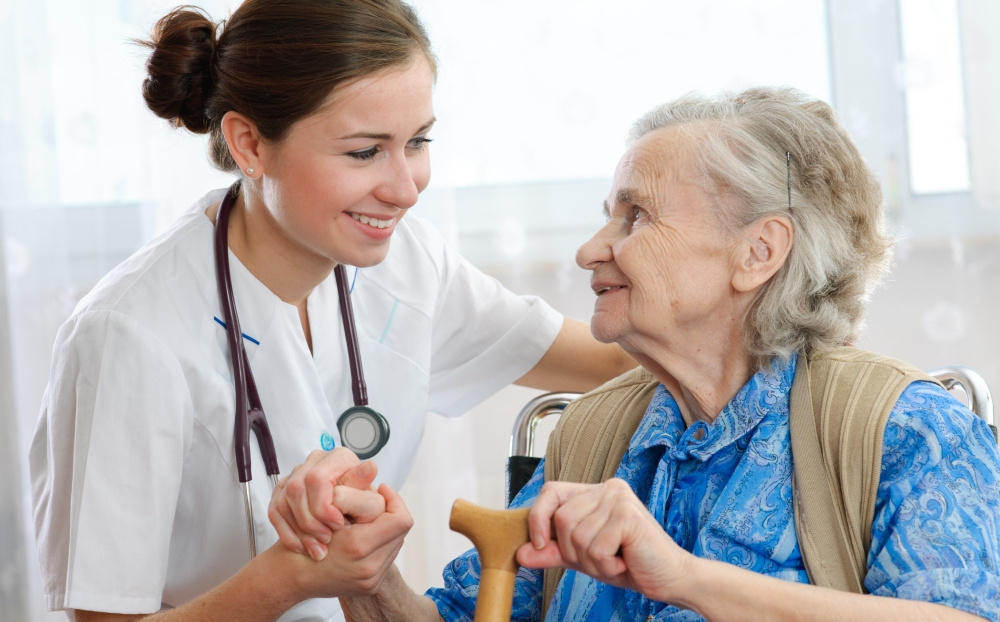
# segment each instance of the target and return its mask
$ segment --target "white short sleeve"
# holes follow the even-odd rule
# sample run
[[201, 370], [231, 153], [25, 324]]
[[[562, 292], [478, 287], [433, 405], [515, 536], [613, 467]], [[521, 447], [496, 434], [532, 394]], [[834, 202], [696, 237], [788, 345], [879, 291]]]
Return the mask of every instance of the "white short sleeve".
[[171, 535], [186, 450], [190, 442], [193, 410], [181, 367], [169, 350], [132, 318], [113, 311], [87, 311], [67, 321], [57, 337], [51, 375], [30, 454], [34, 518], [46, 597], [50, 609], [80, 609], [119, 613], [151, 613], [159, 610], [167, 571]]
[[445, 416], [459, 416], [500, 389], [524, 375], [538, 362], [554, 341], [562, 325], [563, 317], [541, 299], [533, 296], [518, 296], [506, 289], [495, 279], [484, 274], [451, 249], [445, 246], [441, 276], [442, 287], [433, 321], [429, 409]]

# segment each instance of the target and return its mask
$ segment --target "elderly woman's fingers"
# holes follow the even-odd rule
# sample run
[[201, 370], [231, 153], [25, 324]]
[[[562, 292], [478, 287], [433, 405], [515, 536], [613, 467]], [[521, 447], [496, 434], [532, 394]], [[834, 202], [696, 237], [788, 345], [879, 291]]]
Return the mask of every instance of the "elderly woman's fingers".
[[627, 569], [623, 559], [618, 556], [622, 541], [622, 522], [615, 517], [612, 508], [603, 503], [599, 510], [581, 520], [572, 536], [574, 543], [578, 550], [578, 565], [586, 574], [605, 581], [618, 576]]
[[586, 493], [598, 485], [583, 484], [564, 482], [546, 482], [531, 509], [528, 518], [529, 532], [532, 544], [538, 549], [542, 549], [554, 536], [551, 528], [553, 518], [559, 507], [575, 496]]
[[595, 514], [606, 516], [607, 512], [600, 509], [604, 497], [601, 487], [597, 486], [585, 492], [569, 499], [555, 511], [552, 521], [555, 531], [555, 538], [563, 558], [568, 564], [578, 564], [581, 550], [585, 549], [587, 543], [586, 539], [593, 535], [579, 531], [581, 522]]
[[341, 485], [337, 485], [333, 491], [332, 504], [354, 523], [370, 523], [385, 512], [386, 502], [384, 497], [371, 489], [363, 490]]
[[536, 549], [532, 543], [526, 543], [519, 548], [516, 553], [516, 559], [520, 565], [529, 568], [535, 568], [542, 569], [560, 567], [565, 567], [567, 563], [563, 559], [558, 544], [553, 540], [549, 540], [542, 549]]

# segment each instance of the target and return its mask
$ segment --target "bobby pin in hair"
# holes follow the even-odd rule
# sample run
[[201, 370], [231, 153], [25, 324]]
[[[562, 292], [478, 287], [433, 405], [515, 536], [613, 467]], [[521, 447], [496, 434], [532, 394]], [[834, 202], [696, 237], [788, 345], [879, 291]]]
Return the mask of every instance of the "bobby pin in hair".
[[786, 158], [787, 180], [788, 202], [788, 208], [791, 212], [791, 185], [790, 162], [790, 152], [786, 150]]

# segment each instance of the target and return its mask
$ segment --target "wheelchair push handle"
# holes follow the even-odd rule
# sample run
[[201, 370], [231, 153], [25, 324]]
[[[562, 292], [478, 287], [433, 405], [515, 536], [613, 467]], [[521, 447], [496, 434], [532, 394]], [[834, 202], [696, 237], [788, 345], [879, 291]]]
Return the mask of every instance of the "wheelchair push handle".
[[992, 396], [985, 379], [976, 371], [968, 367], [955, 365], [929, 370], [927, 373], [943, 384], [946, 389], [950, 390], [956, 387], [960, 387], [967, 397], [968, 408], [975, 414], [986, 422], [996, 434]]
[[508, 507], [516, 495], [530, 479], [541, 459], [532, 456], [534, 449], [537, 423], [544, 417], [562, 412], [566, 406], [581, 394], [575, 393], [561, 392], [542, 395], [530, 401], [521, 411], [515, 421], [512, 431], [509, 456], [507, 464], [506, 500]]

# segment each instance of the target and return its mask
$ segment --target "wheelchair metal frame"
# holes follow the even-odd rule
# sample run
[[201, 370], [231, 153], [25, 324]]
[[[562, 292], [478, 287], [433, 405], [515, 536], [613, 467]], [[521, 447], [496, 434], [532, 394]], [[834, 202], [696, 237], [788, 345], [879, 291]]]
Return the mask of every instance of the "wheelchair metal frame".
[[[581, 395], [577, 393], [561, 392], [544, 394], [532, 400], [521, 410], [514, 423], [510, 444], [510, 456], [531, 456], [534, 449], [536, 428], [539, 421], [552, 414], [560, 414], [568, 404]], [[965, 395], [969, 409], [988, 424], [996, 435], [992, 397], [985, 379], [973, 369], [963, 366], [945, 366], [926, 372], [939, 381], [948, 389], [961, 388]]]

